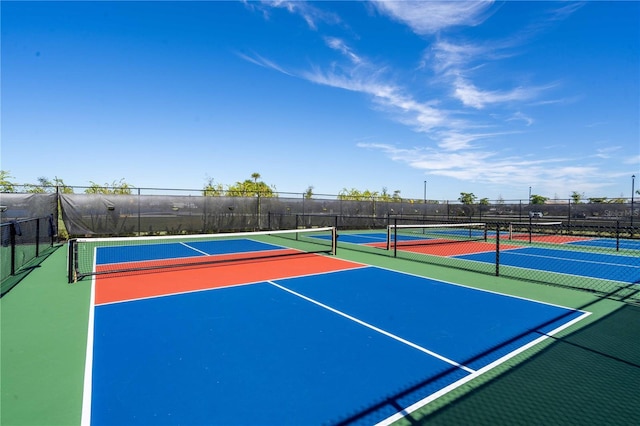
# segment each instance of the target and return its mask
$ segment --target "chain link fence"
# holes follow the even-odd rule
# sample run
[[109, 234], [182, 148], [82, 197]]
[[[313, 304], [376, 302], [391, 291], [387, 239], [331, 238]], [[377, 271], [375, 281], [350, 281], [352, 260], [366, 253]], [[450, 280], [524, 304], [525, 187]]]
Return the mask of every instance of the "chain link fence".
[[[244, 197], [222, 195], [206, 196], [200, 191], [147, 189], [135, 188], [125, 194], [74, 193], [67, 189], [63, 191], [39, 193], [0, 193], [2, 223], [37, 217], [53, 217], [53, 224], [60, 224], [59, 240], [72, 237], [202, 234], [241, 231], [292, 229], [335, 226], [342, 232], [353, 230], [381, 230], [393, 223], [453, 223], [476, 222], [486, 223], [492, 236], [486, 243], [493, 247], [480, 260], [458, 255], [438, 253], [424, 254], [401, 250], [395, 255], [407, 259], [488, 274], [493, 274], [593, 291], [602, 294], [615, 293], [615, 297], [638, 301], [638, 295], [635, 289], [639, 283], [640, 257], [638, 250], [629, 248], [620, 241], [639, 241], [638, 212], [632, 199], [614, 203], [573, 203], [567, 200], [540, 205], [527, 204], [521, 201], [466, 205], [459, 202], [403, 199], [379, 199], [353, 200], [338, 196], [314, 196], [310, 198], [305, 194], [279, 193], [269, 197], [260, 196]], [[513, 266], [502, 261], [512, 248], [526, 245], [556, 247], [572, 252], [614, 254], [636, 269], [635, 276], [606, 279], [540, 270], [530, 266]], [[346, 243], [339, 240], [340, 247], [388, 256], [389, 252], [376, 247]], [[603, 239], [609, 245], [601, 246], [581, 244], [580, 239]]]
[[[0, 193], [2, 221], [23, 219], [53, 214], [56, 219], [60, 218], [61, 236], [110, 236], [210, 233], [270, 229], [281, 229], [294, 226], [312, 226], [317, 222], [331, 222], [337, 216], [339, 221], [330, 225], [346, 229], [366, 229], [385, 226], [388, 216], [426, 219], [436, 221], [497, 221], [510, 222], [527, 220], [530, 216], [572, 224], [595, 226], [619, 222], [632, 226], [638, 223], [640, 212], [633, 199], [612, 198], [612, 202], [576, 203], [569, 199], [548, 201], [544, 204], [531, 204], [522, 200], [498, 200], [469, 205], [456, 201], [417, 200], [386, 197], [374, 197], [358, 200], [338, 195], [312, 195], [297, 193], [274, 193], [269, 196], [230, 196], [223, 192], [215, 196], [204, 196], [202, 190], [138, 188], [129, 188], [123, 194], [114, 194], [115, 190], [104, 189], [106, 193], [87, 193], [88, 187], [43, 188], [44, 193]], [[305, 216], [305, 221], [298, 222], [300, 215]]]

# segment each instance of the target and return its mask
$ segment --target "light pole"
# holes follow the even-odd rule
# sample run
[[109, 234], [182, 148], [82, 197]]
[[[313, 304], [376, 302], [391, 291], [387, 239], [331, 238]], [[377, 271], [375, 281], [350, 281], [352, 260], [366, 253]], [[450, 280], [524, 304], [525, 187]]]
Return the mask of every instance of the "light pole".
[[631, 225], [633, 228], [634, 209], [634, 202], [635, 182], [635, 175], [632, 175], [632, 183], [631, 202]]
[[528, 204], [532, 203], [531, 202], [531, 192], [532, 188], [533, 187], [529, 186], [529, 191]]
[[424, 180], [424, 192], [423, 196], [424, 208], [424, 213], [426, 217], [427, 209], [426, 203], [427, 197], [427, 182], [428, 181]]

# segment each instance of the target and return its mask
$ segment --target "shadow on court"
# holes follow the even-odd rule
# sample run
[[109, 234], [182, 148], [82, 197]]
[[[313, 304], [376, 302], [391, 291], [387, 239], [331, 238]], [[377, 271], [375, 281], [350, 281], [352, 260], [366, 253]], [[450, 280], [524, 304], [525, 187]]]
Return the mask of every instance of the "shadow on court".
[[[635, 424], [640, 415], [640, 397], [637, 392], [637, 385], [640, 381], [640, 306], [630, 303], [605, 317], [565, 337], [548, 336], [555, 342], [535, 355], [493, 379], [474, 388], [441, 408], [423, 415], [420, 409], [404, 417], [398, 424], [403, 425], [441, 424], [506, 425], [596, 424], [619, 425]], [[341, 426], [359, 423], [377, 411], [393, 407], [398, 413], [406, 406], [400, 402], [408, 396], [421, 392], [454, 370], [449, 369], [436, 376], [427, 378], [336, 423]], [[522, 336], [517, 336], [497, 347], [491, 348], [462, 364], [467, 364], [492, 352], [500, 350]], [[577, 309], [583, 310], [603, 299], [607, 299], [615, 295], [608, 294]], [[636, 287], [632, 284], [615, 292], [624, 292]]]
[[640, 399], [636, 388], [640, 380], [640, 307], [627, 305], [599, 321], [555, 342], [532, 358], [516, 366], [510, 371], [468, 393], [439, 410], [418, 420], [406, 420], [414, 424], [472, 424], [476, 425], [517, 424], [525, 425], [530, 424], [594, 424], [625, 425], [634, 424], [640, 416]]

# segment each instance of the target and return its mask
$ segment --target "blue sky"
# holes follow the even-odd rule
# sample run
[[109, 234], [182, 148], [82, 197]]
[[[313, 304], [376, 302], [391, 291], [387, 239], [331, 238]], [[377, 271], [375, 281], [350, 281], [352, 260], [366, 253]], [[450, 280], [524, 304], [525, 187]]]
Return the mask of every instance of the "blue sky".
[[526, 199], [529, 192], [551, 198], [568, 198], [575, 191], [587, 197], [631, 197], [631, 175], [636, 174], [636, 189], [640, 188], [640, 2], [429, 2], [415, 1], [301, 2], [2, 2], [2, 124], [1, 169], [9, 172], [15, 183], [35, 183], [39, 177], [60, 178], [68, 185], [104, 184], [122, 179], [137, 187], [201, 189], [209, 179], [227, 186], [259, 172], [263, 181], [282, 192], [303, 192], [311, 185], [315, 194], [336, 194], [345, 189], [399, 192], [402, 197], [422, 199], [426, 182], [428, 199], [456, 200], [462, 192], [472, 192], [479, 198]]

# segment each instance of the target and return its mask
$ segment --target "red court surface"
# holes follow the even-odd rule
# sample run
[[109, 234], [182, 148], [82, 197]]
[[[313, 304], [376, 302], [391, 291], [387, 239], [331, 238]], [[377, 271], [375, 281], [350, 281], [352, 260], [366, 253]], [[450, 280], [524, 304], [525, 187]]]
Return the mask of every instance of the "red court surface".
[[276, 279], [322, 273], [357, 268], [364, 265], [358, 263], [342, 260], [338, 258], [312, 254], [278, 258], [253, 259], [246, 261], [239, 261], [206, 265], [201, 267], [180, 267], [150, 271], [106, 275], [96, 277], [95, 305], [131, 300], [231, 286]]
[[[468, 241], [460, 242], [452, 242], [449, 240], [440, 240], [434, 239], [423, 245], [402, 245], [398, 246], [397, 250], [401, 251], [432, 255], [443, 256], [447, 257], [468, 254], [490, 252], [494, 252], [496, 247], [495, 243], [479, 242]], [[521, 248], [522, 246], [511, 245], [507, 244], [500, 244], [501, 249], [508, 249]]]
[[[592, 240], [592, 238], [584, 237], [569, 236], [559, 235], [531, 235], [531, 241], [540, 242], [562, 244], [584, 241]], [[516, 234], [511, 237], [512, 240], [523, 241], [529, 241], [530, 237], [529, 234]]]

